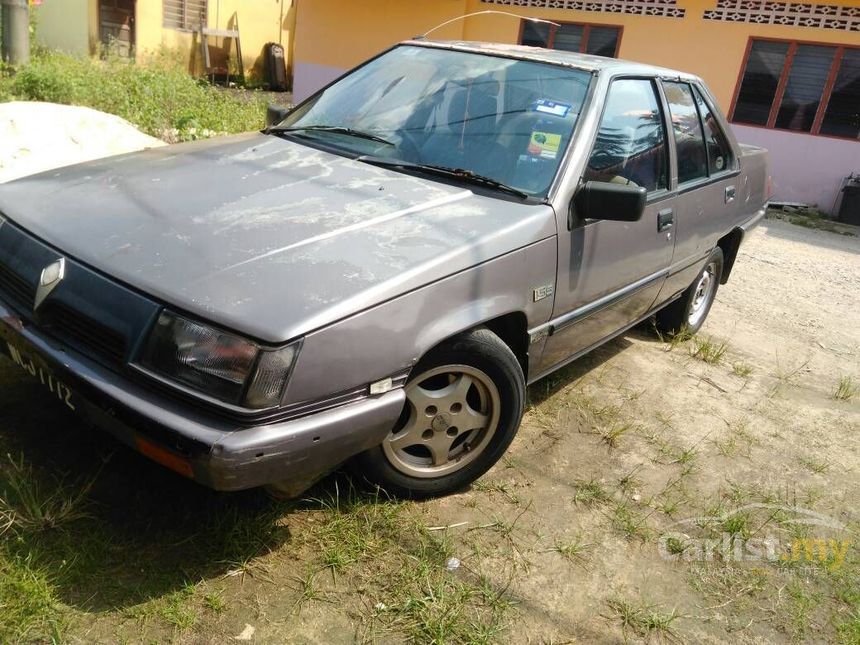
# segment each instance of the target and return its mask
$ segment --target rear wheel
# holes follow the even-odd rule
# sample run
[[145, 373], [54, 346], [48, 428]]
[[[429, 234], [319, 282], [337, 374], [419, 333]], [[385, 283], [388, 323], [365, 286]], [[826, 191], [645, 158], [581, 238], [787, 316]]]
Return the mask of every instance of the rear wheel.
[[691, 285], [684, 292], [681, 297], [656, 314], [656, 324], [659, 332], [673, 334], [685, 329], [692, 333], [696, 333], [702, 326], [713, 304], [721, 277], [724, 263], [724, 257], [721, 248], [717, 247], [710, 255], [703, 269]]
[[400, 419], [382, 445], [365, 452], [354, 460], [353, 469], [391, 494], [401, 497], [419, 498], [445, 494], [461, 489], [485, 473], [502, 456], [517, 432], [524, 408], [525, 386], [522, 370], [514, 354], [495, 334], [484, 328], [462, 335], [436, 348], [415, 367], [406, 388], [407, 401]]

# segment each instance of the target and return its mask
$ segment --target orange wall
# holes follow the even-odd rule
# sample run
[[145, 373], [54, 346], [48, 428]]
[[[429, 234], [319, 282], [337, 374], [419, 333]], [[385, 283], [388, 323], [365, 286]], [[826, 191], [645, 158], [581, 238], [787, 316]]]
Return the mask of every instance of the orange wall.
[[[297, 28], [294, 49], [295, 60], [333, 67], [349, 68], [398, 42], [412, 38], [448, 19], [463, 15], [466, 11], [467, 0], [297, 0]], [[433, 35], [438, 38], [457, 39], [463, 38], [463, 22], [457, 22]]]
[[[704, 77], [726, 112], [729, 108], [749, 36], [756, 36], [860, 45], [860, 33], [836, 30], [702, 20], [703, 10], [716, 8], [717, 0], [678, 0], [678, 6], [687, 10], [683, 19], [555, 9], [550, 10], [487, 4], [474, 0], [297, 0], [298, 5], [296, 37], [293, 62], [298, 65], [305, 63], [346, 70], [393, 44], [425, 31], [451, 17], [484, 10], [495, 10], [554, 20], [619, 25], [624, 27], [619, 57], [688, 71]], [[519, 38], [520, 21], [512, 17], [491, 15], [474, 17], [456, 23], [433, 34], [433, 38], [478, 40], [513, 43]], [[843, 5], [860, 6], [860, 0], [831, 0]]]

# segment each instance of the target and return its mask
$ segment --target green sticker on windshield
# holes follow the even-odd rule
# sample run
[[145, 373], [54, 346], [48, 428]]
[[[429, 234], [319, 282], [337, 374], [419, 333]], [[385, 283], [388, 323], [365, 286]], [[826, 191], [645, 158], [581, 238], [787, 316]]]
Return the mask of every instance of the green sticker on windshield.
[[560, 149], [562, 136], [559, 134], [535, 131], [532, 135], [528, 148], [528, 152], [532, 155], [547, 159], [555, 159]]

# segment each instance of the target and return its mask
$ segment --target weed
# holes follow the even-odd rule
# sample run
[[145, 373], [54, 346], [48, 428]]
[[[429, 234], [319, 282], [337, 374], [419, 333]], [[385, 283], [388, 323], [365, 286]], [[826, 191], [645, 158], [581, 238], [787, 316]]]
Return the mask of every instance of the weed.
[[619, 488], [624, 491], [627, 492], [637, 489], [641, 486], [641, 480], [635, 474], [643, 467], [640, 463], [628, 473], [622, 476], [619, 480]]
[[798, 377], [809, 365], [811, 359], [807, 359], [802, 362], [795, 365], [783, 366], [777, 352], [776, 359], [777, 366], [774, 374], [777, 380], [776, 384], [771, 390], [769, 394], [773, 396], [779, 393], [782, 387], [786, 385], [794, 385]]
[[145, 65], [110, 56], [105, 60], [78, 58], [58, 52], [40, 51], [34, 54], [29, 65], [18, 70], [14, 77], [1, 84], [6, 86], [6, 92], [19, 99], [85, 106], [120, 116], [149, 134], [170, 141], [184, 141], [225, 133], [249, 131], [263, 126], [266, 105], [260, 100], [241, 100], [192, 78], [167, 51]]
[[620, 533], [628, 540], [638, 540], [645, 541], [651, 533], [646, 524], [647, 517], [642, 516], [637, 510], [624, 503], [615, 504], [612, 515], [612, 522], [613, 528]]
[[159, 613], [166, 622], [182, 630], [190, 629], [197, 621], [197, 616], [194, 610], [189, 604], [194, 592], [194, 585], [186, 585], [184, 588], [171, 594], [166, 598], [162, 607], [160, 608]]
[[62, 636], [65, 630], [65, 621], [50, 578], [33, 560], [31, 555], [24, 558], [11, 556], [0, 547], [0, 642], [6, 643], [31, 642], [59, 642], [65, 640]]
[[665, 335], [655, 328], [656, 333], [661, 342], [667, 343], [667, 351], [671, 351], [682, 345], [690, 340], [694, 337], [694, 333], [685, 325], [680, 330]]
[[621, 438], [632, 430], [634, 430], [636, 426], [631, 423], [623, 423], [613, 425], [607, 429], [598, 430], [603, 442], [607, 444], [611, 448], [616, 448]]
[[316, 582], [317, 573], [309, 570], [304, 576], [294, 576], [293, 581], [297, 583], [297, 589], [299, 594], [293, 606], [294, 609], [301, 609], [306, 603], [314, 601], [324, 600], [325, 596], [318, 588]]
[[698, 336], [693, 339], [693, 343], [690, 347], [690, 356], [701, 360], [708, 364], [715, 365], [719, 364], [722, 360], [728, 349], [726, 342], [719, 342], [703, 337]]
[[222, 613], [227, 608], [227, 604], [222, 595], [216, 592], [214, 592], [203, 595], [203, 602], [204, 606], [216, 613]]
[[825, 461], [812, 456], [802, 456], [798, 458], [798, 462], [812, 472], [816, 474], [823, 474], [829, 470], [829, 464]]
[[857, 384], [851, 376], [841, 376], [837, 386], [832, 395], [833, 398], [840, 401], [850, 401], [860, 390], [860, 385]]
[[742, 361], [732, 363], [732, 373], [737, 376], [743, 378], [748, 378], [752, 374], [753, 370], [752, 366]]
[[502, 494], [511, 504], [519, 504], [521, 500], [516, 493], [514, 489], [514, 485], [509, 482], [497, 481], [488, 481], [480, 480], [473, 484], [473, 488], [480, 491], [487, 492], [496, 492]]
[[568, 542], [556, 541], [551, 549], [559, 554], [571, 563], [578, 563], [582, 564], [586, 562], [585, 554], [591, 549], [593, 545], [585, 543], [578, 537]]
[[578, 481], [574, 482], [575, 492], [573, 498], [573, 503], [589, 506], [594, 506], [607, 503], [612, 499], [609, 493], [599, 481], [593, 479], [588, 481]]
[[76, 488], [67, 486], [61, 481], [55, 481], [52, 487], [45, 487], [29, 465], [25, 465], [23, 455], [16, 460], [9, 455], [8, 465], [0, 474], [4, 480], [0, 485], [0, 533], [12, 527], [32, 531], [38, 531], [50, 529], [87, 517], [85, 510], [89, 493], [96, 477]]
[[674, 631], [672, 626], [681, 615], [674, 608], [667, 612], [659, 610], [656, 605], [647, 604], [640, 606], [636, 606], [622, 599], [611, 599], [607, 603], [611, 612], [620, 623], [625, 636], [629, 630], [641, 638], [651, 639], [657, 637], [673, 642], [682, 642]]

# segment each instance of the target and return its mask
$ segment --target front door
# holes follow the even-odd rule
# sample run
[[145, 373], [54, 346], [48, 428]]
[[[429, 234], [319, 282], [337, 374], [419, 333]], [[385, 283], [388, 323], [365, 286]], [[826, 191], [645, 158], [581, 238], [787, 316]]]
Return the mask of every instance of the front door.
[[648, 312], [663, 284], [673, 252], [674, 197], [669, 191], [669, 153], [666, 125], [659, 91], [654, 79], [627, 78], [614, 80], [609, 87], [603, 114], [584, 180], [638, 185], [648, 189], [648, 201], [644, 214], [638, 222], [623, 222], [595, 219], [576, 222], [572, 230], [559, 235], [559, 263], [553, 320], [541, 361], [541, 372], [550, 369], [583, 352], [633, 323]]
[[135, 30], [135, 0], [99, 0], [99, 23], [100, 41], [103, 48], [103, 52], [127, 58], [134, 58]]

